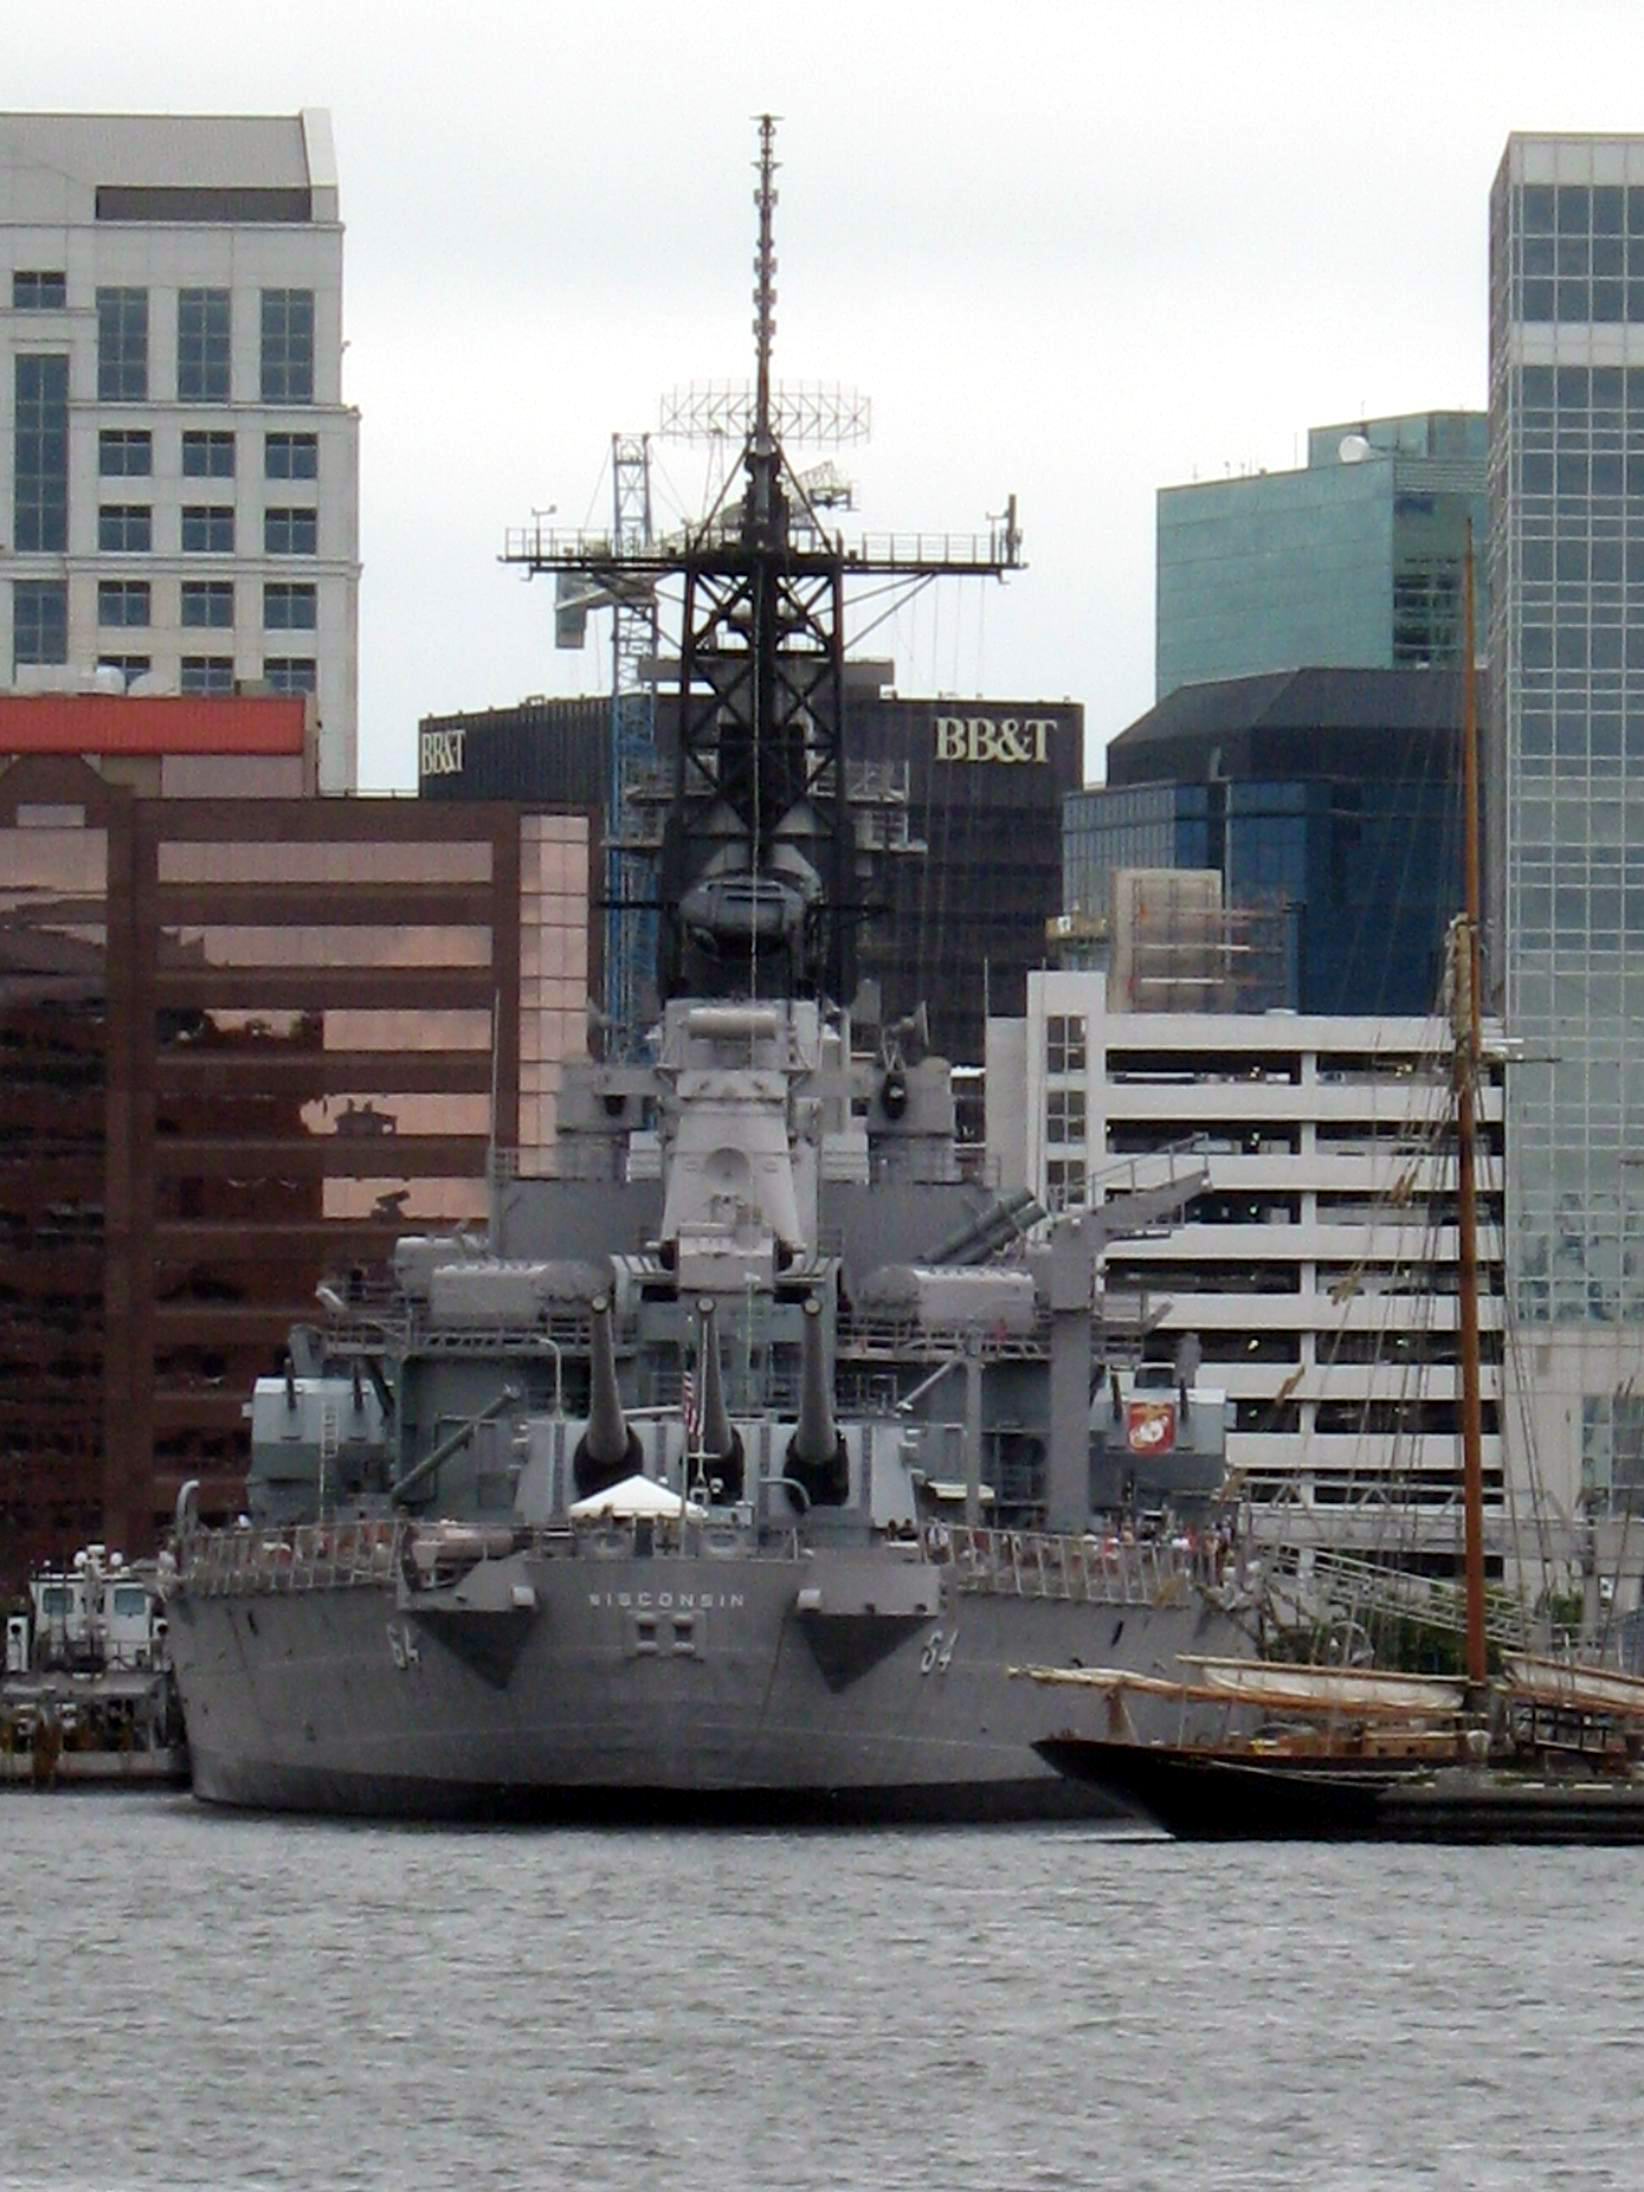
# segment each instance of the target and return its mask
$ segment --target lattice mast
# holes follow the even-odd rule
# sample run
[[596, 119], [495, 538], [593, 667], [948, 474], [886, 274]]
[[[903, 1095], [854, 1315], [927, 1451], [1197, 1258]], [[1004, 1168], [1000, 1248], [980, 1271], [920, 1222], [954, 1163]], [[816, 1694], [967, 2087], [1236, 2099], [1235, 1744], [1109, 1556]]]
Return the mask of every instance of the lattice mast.
[[[657, 919], [649, 864], [635, 849], [639, 820], [635, 803], [636, 789], [655, 762], [654, 678], [659, 639], [659, 615], [654, 580], [618, 589], [612, 594], [612, 690], [605, 863], [605, 1011], [616, 1029], [633, 1030], [642, 1018], [643, 988], [656, 963]], [[649, 434], [614, 434], [612, 438], [613, 544], [619, 556], [650, 550], [653, 540]]]
[[662, 999], [677, 995], [821, 995], [847, 1002], [855, 987], [854, 932], [866, 902], [857, 882], [857, 834], [844, 761], [846, 576], [922, 582], [943, 574], [1000, 576], [1021, 566], [1013, 497], [988, 536], [893, 537], [846, 546], [818, 514], [831, 500], [790, 467], [783, 438], [856, 440], [865, 429], [865, 405], [838, 397], [772, 384], [775, 319], [775, 117], [759, 118], [753, 389], [694, 392], [664, 410], [664, 431], [734, 429], [743, 434], [741, 507], [729, 506], [734, 472], [708, 516], [675, 538], [646, 545], [535, 530], [510, 537], [504, 560], [536, 572], [579, 572], [615, 600], [642, 580], [676, 579], [681, 590], [677, 663], [659, 681], [677, 683], [675, 745], [657, 850], [658, 986]]

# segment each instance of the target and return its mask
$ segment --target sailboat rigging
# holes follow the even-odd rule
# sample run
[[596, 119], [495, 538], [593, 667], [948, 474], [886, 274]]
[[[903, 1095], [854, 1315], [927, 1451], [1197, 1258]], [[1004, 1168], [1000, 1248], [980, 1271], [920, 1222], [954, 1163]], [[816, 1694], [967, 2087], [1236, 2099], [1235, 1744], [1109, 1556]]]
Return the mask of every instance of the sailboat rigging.
[[[1184, 1839], [1415, 1839], [1467, 1842], [1644, 1842], [1644, 1681], [1612, 1668], [1508, 1652], [1492, 1681], [1486, 1586], [1477, 1177], [1478, 1089], [1483, 1068], [1480, 827], [1473, 548], [1469, 533], [1464, 578], [1466, 649], [1462, 735], [1463, 908], [1449, 927], [1448, 975], [1458, 1231], [1464, 1618], [1463, 1680], [1455, 1683], [1366, 1668], [1324, 1668], [1293, 1663], [1188, 1661], [1177, 1682], [1109, 1669], [1026, 1669], [1031, 1680], [1093, 1692], [1106, 1707], [1107, 1734], [1062, 1733], [1034, 1746], [1061, 1773], [1100, 1788]], [[1182, 1706], [1214, 1701], [1257, 1721], [1253, 1728], [1175, 1744], [1139, 1741], [1127, 1701], [1143, 1695]]]

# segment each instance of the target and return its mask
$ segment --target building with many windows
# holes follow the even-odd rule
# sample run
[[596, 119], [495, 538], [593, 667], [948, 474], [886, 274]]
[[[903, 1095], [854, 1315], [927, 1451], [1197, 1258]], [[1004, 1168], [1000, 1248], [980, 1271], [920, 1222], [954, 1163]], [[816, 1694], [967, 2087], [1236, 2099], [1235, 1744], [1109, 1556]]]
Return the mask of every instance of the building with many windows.
[[[1106, 1256], [1104, 1286], [1121, 1296], [1143, 1295], [1151, 1356], [1169, 1362], [1193, 1334], [1209, 1381], [1229, 1394], [1228, 1461], [1270, 1541], [1290, 1535], [1445, 1575], [1458, 1571], [1460, 1485], [1457, 1238], [1447, 1024], [1431, 1017], [1110, 1011], [1104, 974], [1054, 971], [1029, 976], [1025, 1019], [989, 1022], [987, 1140], [1002, 1189], [1029, 1187], [1050, 1211], [1101, 1205], [1109, 1196], [1200, 1169], [1207, 1176], [1176, 1228], [1115, 1245]], [[1510, 1507], [1504, 1483], [1500, 1417], [1504, 1334], [1500, 1293], [1502, 1097], [1499, 1069], [1481, 1098], [1485, 1478], [1493, 1563], [1506, 1558]]]
[[328, 115], [311, 109], [293, 117], [0, 114], [0, 685], [25, 690], [88, 684], [95, 672], [141, 690], [219, 695], [252, 685], [317, 698], [322, 787], [347, 790], [355, 784], [358, 556], [358, 415], [341, 400], [342, 229]]
[[281, 1366], [291, 1323], [311, 1315], [318, 1281], [380, 1264], [401, 1234], [484, 1221], [494, 1163], [528, 1174], [551, 1166], [561, 1062], [584, 1053], [590, 951], [588, 815], [512, 804], [313, 797], [313, 702], [296, 696], [148, 697], [0, 694], [0, 1585], [97, 1537], [133, 1553], [150, 1547], [184, 1480], [199, 1479], [207, 1512], [232, 1515], [242, 1500], [250, 1385]]
[[1581, 1486], [1595, 1516], [1630, 1511], [1644, 1494], [1644, 1400], [1638, 1373], [1644, 1342], [1644, 414], [1644, 137], [1513, 135], [1492, 191], [1490, 238], [1491, 559], [1494, 576], [1489, 801], [1494, 969], [1522, 1059], [1510, 1079], [1509, 1284], [1514, 1311], [1533, 1345], [1526, 1421], [1543, 1463]]
[[[885, 798], [878, 823], [884, 858], [858, 909], [858, 973], [877, 985], [881, 1012], [891, 1022], [926, 1006], [933, 1047], [958, 1063], [980, 1064], [987, 1011], [1021, 1011], [1028, 971], [1046, 960], [1046, 923], [1059, 911], [1060, 869], [1059, 804], [1082, 774], [1083, 708], [1079, 703], [908, 697], [894, 693], [890, 663], [856, 662], [848, 667], [845, 703], [849, 782], [872, 781]], [[506, 708], [424, 718], [419, 729], [419, 790], [425, 800], [506, 799], [604, 804], [610, 775], [610, 699], [538, 698]], [[656, 740], [666, 768], [671, 767], [675, 699], [665, 690], [656, 701]]]
[[1156, 694], [1162, 699], [1184, 684], [1313, 666], [1380, 668], [1457, 666], [1464, 656], [1462, 581], [1468, 523], [1482, 544], [1486, 518], [1487, 421], [1481, 413], [1435, 412], [1317, 427], [1309, 431], [1306, 468], [1173, 486], [1157, 497]]
[[1109, 920], [1114, 876], [1137, 869], [1215, 871], [1230, 920], [1242, 924], [1243, 959], [1250, 977], [1241, 996], [1224, 984], [1209, 1002], [1333, 1013], [1420, 1015], [1434, 1010], [1442, 968], [1444, 932], [1461, 898], [1458, 782], [1463, 695], [1459, 673], [1315, 668], [1177, 688], [1108, 747], [1106, 784], [1072, 792], [1063, 802], [1063, 911], [1072, 919]]

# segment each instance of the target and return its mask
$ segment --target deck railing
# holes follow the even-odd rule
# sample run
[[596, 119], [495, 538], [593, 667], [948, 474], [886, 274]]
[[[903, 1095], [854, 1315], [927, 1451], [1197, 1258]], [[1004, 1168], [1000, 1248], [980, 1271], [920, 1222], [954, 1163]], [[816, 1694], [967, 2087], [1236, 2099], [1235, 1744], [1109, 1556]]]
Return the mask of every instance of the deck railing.
[[1131, 1606], [1188, 1605], [1196, 1593], [1221, 1581], [1223, 1550], [1215, 1539], [1160, 1539], [1128, 1541], [1121, 1536], [1071, 1536], [949, 1524], [946, 1528], [946, 1547], [962, 1591]]
[[204, 1597], [296, 1593], [383, 1585], [401, 1579], [413, 1589], [438, 1587], [484, 1562], [523, 1552], [537, 1559], [622, 1559], [639, 1551], [642, 1532], [649, 1553], [663, 1557], [684, 1552], [707, 1559], [761, 1556], [797, 1562], [802, 1551], [797, 1529], [757, 1532], [751, 1525], [731, 1520], [681, 1523], [669, 1517], [599, 1519], [524, 1529], [508, 1523], [428, 1524], [409, 1519], [302, 1525], [282, 1530], [242, 1529], [191, 1534], [177, 1554], [177, 1582], [191, 1594]]
[[[506, 1524], [427, 1525], [408, 1519], [305, 1525], [278, 1532], [249, 1529], [193, 1534], [178, 1555], [179, 1580], [190, 1593], [206, 1597], [289, 1593], [380, 1586], [402, 1577], [413, 1589], [436, 1586], [488, 1560], [523, 1552], [537, 1559], [623, 1559], [636, 1553], [642, 1531], [647, 1549], [656, 1556], [800, 1559], [804, 1549], [799, 1531], [760, 1532], [750, 1524], [640, 1518], [523, 1529]], [[1214, 1538], [1126, 1540], [937, 1523], [928, 1528], [918, 1547], [903, 1545], [903, 1556], [951, 1565], [960, 1591], [1138, 1607], [1190, 1603], [1195, 1594], [1222, 1581], [1223, 1549]]]

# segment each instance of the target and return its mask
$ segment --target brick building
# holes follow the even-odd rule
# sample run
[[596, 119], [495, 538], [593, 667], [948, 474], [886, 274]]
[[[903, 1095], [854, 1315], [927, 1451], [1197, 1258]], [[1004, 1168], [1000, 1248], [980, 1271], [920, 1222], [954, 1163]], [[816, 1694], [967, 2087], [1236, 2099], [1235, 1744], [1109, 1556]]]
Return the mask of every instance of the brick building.
[[492, 1147], [541, 1167], [550, 1153], [559, 1061], [582, 1049], [588, 974], [588, 817], [508, 805], [304, 796], [314, 774], [313, 704], [298, 696], [210, 700], [0, 696], [0, 1581], [98, 1536], [133, 1553], [151, 1544], [183, 1481], [198, 1477], [207, 1514], [237, 1507], [246, 1456], [242, 1407], [254, 1378], [279, 1366], [289, 1324], [309, 1311], [324, 1274], [379, 1262], [400, 1232], [483, 1219]]

